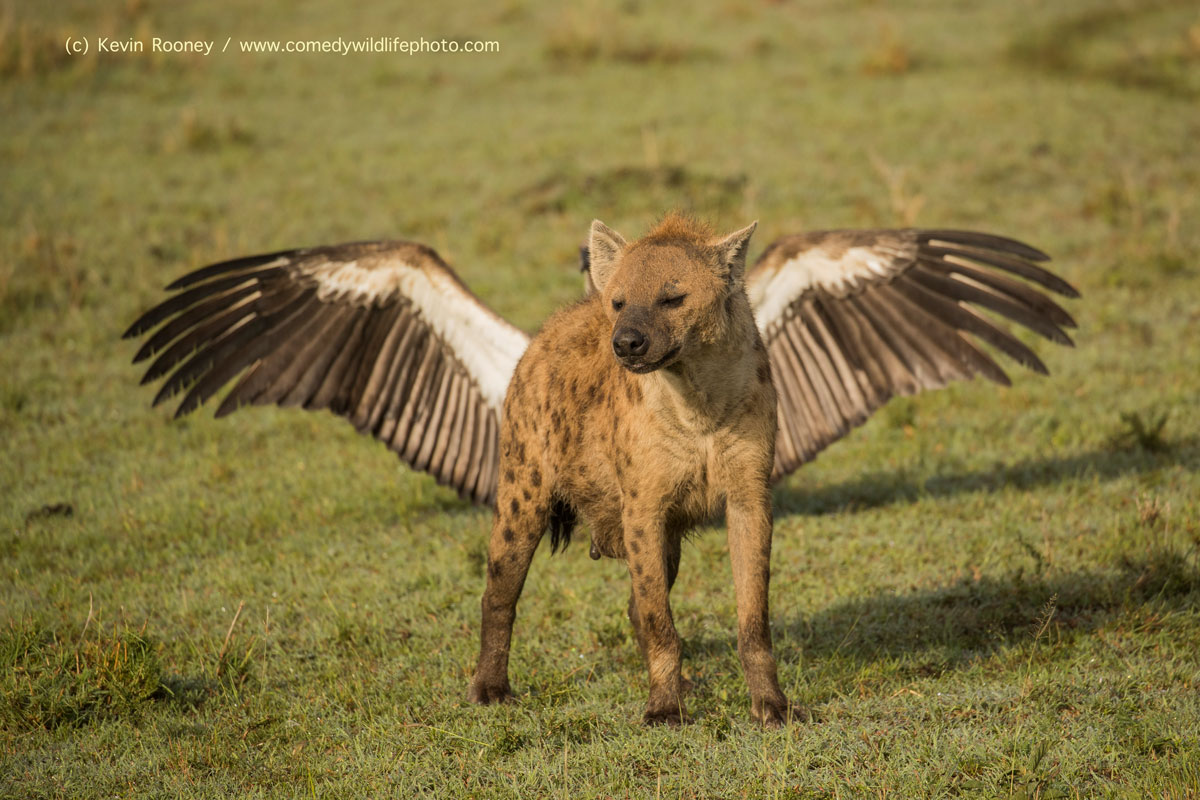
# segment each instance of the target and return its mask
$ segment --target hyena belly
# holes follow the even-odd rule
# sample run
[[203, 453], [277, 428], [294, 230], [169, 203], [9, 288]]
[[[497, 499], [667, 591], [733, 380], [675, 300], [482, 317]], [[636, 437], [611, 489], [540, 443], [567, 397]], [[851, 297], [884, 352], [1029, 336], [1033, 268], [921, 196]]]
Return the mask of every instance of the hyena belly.
[[540, 372], [546, 397], [543, 413], [548, 413], [549, 422], [539, 439], [538, 451], [550, 480], [551, 496], [586, 520], [591, 531], [593, 555], [624, 559], [626, 554], [621, 525], [621, 496], [622, 472], [633, 465], [622, 462], [618, 444], [621, 416], [628, 411], [629, 399], [634, 393], [629, 378], [617, 367], [600, 343], [605, 342], [603, 317], [593, 307], [583, 306], [575, 319], [563, 320], [582, 333], [562, 336], [566, 352], [556, 352], [556, 363], [544, 369], [531, 364], [531, 371]]
[[[637, 501], [640, 495], [657, 496], [666, 516], [667, 549], [678, 550], [678, 542], [689, 529], [722, 513], [724, 492], [709, 481], [714, 453], [721, 445], [711, 436], [699, 436], [664, 422], [634, 375], [616, 365], [608, 351], [606, 320], [594, 304], [584, 304], [551, 321], [544, 340], [538, 340], [517, 369], [504, 423], [516, 445], [505, 452], [508, 458], [525, 456], [547, 481], [553, 504], [565, 506], [588, 523], [592, 539], [591, 555], [625, 560], [628, 556], [622, 520], [622, 501]], [[528, 402], [531, 385], [541, 396], [540, 404]], [[537, 345], [557, 340], [560, 346], [552, 351]], [[556, 530], [552, 511], [551, 530]]]
[[511, 512], [521, 504], [542, 502], [549, 505], [549, 524], [556, 550], [569, 541], [575, 516], [581, 516], [589, 522], [600, 555], [623, 558], [620, 531], [620, 479], [612, 445], [617, 427], [616, 420], [626, 394], [625, 377], [601, 348], [603, 316], [595, 313], [594, 304], [585, 303], [553, 316], [518, 365], [511, 382], [501, 429], [502, 472], [498, 494], [498, 512]]

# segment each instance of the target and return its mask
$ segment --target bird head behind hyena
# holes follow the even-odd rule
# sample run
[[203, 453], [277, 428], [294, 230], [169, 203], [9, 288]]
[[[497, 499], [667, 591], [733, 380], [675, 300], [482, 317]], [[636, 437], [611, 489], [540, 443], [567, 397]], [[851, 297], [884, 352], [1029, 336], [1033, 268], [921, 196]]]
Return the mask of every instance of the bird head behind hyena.
[[634, 373], [646, 373], [684, 362], [710, 347], [746, 333], [745, 326], [754, 324], [744, 289], [745, 253], [756, 223], [723, 237], [716, 237], [707, 226], [678, 214], [670, 214], [645, 236], [631, 244], [598, 220], [593, 223], [589, 245], [591, 278], [612, 324], [612, 349], [619, 364]]

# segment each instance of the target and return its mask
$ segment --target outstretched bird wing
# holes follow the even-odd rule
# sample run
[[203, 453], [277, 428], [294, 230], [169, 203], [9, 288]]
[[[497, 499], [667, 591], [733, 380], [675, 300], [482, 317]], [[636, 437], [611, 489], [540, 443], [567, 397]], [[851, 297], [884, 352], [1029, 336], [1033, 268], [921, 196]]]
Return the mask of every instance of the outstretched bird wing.
[[1045, 374], [1045, 366], [1031, 349], [979, 311], [984, 308], [1065, 346], [1074, 344], [1062, 328], [1076, 327], [1073, 318], [1046, 295], [1013, 275], [1069, 297], [1080, 296], [1072, 286], [1037, 264], [1049, 258], [1039, 250], [1010, 239], [966, 230], [828, 230], [786, 237], [771, 243], [747, 276], [747, 289], [764, 342], [768, 348], [778, 399], [778, 428], [773, 479], [790, 473], [860, 423], [893, 395], [907, 395], [979, 375], [1007, 386], [1009, 378], [974, 340], [986, 343], [1033, 370]]
[[356, 243], [279, 252], [227, 261], [185, 275], [166, 288], [180, 291], [143, 314], [124, 334], [127, 338], [141, 335], [160, 325], [135, 356], [135, 363], [157, 354], [141, 382], [147, 383], [169, 374], [153, 403], [157, 404], [186, 389], [176, 417], [192, 411], [236, 377], [242, 376], [217, 409], [218, 418], [250, 403], [328, 409], [348, 419], [360, 431], [377, 437], [415, 468], [426, 471], [467, 498], [482, 505], [493, 502], [498, 468], [498, 424], [509, 379], [530, 338], [487, 308], [432, 249], [416, 243], [396, 241]]

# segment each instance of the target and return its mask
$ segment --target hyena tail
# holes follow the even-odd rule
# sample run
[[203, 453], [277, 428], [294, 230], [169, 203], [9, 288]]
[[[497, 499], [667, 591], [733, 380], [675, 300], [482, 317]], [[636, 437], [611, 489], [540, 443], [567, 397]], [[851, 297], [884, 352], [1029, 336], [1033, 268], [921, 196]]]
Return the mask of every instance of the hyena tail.
[[554, 498], [552, 502], [549, 523], [551, 538], [552, 554], [558, 552], [560, 548], [565, 551], [570, 542], [574, 528], [577, 522], [577, 513], [574, 507], [560, 498]]

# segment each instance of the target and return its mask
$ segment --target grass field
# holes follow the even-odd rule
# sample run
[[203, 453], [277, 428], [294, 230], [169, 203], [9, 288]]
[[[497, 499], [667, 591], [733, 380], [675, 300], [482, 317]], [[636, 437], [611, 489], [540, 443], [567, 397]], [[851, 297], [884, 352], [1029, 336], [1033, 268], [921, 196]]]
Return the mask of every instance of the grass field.
[[[458, 3], [401, 10], [392, 3], [334, 4], [63, 0], [0, 8], [0, 776], [3, 797], [465, 796], [482, 797], [1200, 797], [1200, 13], [1192, 2], [881, 2], [729, 0], [675, 14], [636, 0], [619, 4]], [[784, 690], [813, 711], [812, 722], [773, 732], [754, 727], [736, 653], [732, 582], [722, 534], [703, 531], [686, 550], [673, 600], [697, 722], [678, 731], [640, 727], [647, 682], [624, 613], [628, 577], [619, 563], [589, 561], [585, 544], [537, 557], [518, 614], [512, 672], [517, 704], [485, 710], [468, 705], [489, 519], [330, 415], [255, 408], [215, 422], [209, 409], [177, 423], [150, 402], [120, 331], [181, 272], [221, 258], [286, 247], [380, 237], [414, 238], [435, 246], [494, 309], [528, 330], [580, 290], [574, 254], [593, 216], [635, 235], [671, 206], [692, 209], [727, 230], [761, 219], [754, 254], [778, 235], [808, 228], [919, 224], [1012, 234], [1052, 253], [1054, 268], [1079, 287], [1077, 349], [1034, 344], [1053, 372], [1043, 379], [1013, 367], [1014, 387], [969, 384], [894, 404], [777, 488], [772, 621]], [[352, 39], [367, 36], [500, 41], [498, 54], [253, 55], [238, 53], [238, 39]], [[234, 40], [226, 54], [97, 53], [98, 37]], [[90, 37], [89, 54], [68, 55], [69, 37]]]

